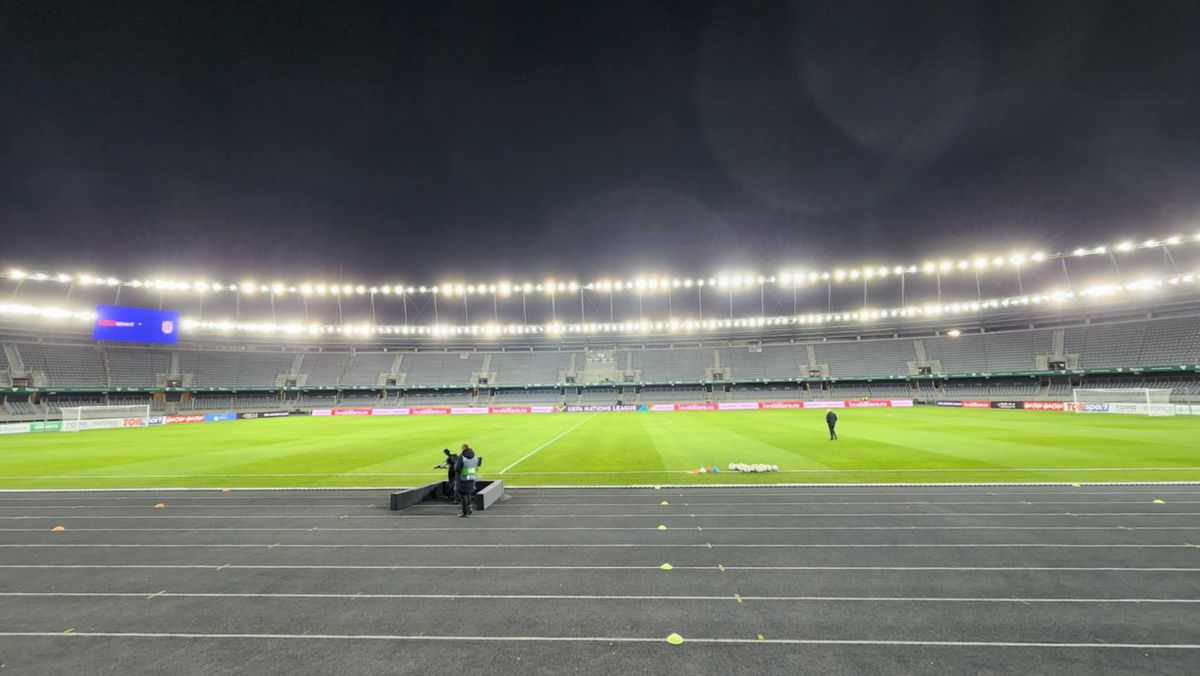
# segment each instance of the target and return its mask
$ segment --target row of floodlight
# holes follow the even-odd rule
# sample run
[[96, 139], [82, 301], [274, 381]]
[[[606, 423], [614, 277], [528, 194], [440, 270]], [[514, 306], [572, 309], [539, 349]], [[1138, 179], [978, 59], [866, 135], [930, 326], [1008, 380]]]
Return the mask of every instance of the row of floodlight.
[[[738, 329], [778, 326], [815, 325], [839, 322], [866, 322], [894, 318], [921, 318], [962, 315], [1004, 308], [1051, 305], [1059, 306], [1077, 299], [1101, 300], [1126, 293], [1195, 284], [1200, 278], [1197, 274], [1184, 274], [1161, 278], [1148, 278], [1125, 283], [1099, 284], [1077, 291], [1054, 290], [1044, 293], [983, 300], [913, 305], [898, 308], [800, 314], [783, 316], [718, 319], [671, 319], [667, 321], [651, 321], [530, 325], [526, 324], [488, 324], [464, 326], [442, 325], [376, 325], [370, 324], [328, 325], [294, 322], [288, 323], [196, 320], [188, 317], [181, 320], [181, 329], [203, 333], [241, 333], [262, 335], [307, 336], [337, 335], [352, 336], [393, 335], [442, 337], [447, 336], [490, 336], [651, 333]], [[32, 317], [86, 321], [95, 321], [95, 311], [76, 311], [53, 307], [39, 307], [9, 303], [0, 305], [0, 316]]]
[[505, 281], [488, 284], [449, 283], [417, 286], [397, 284], [372, 285], [337, 283], [261, 283], [250, 280], [229, 284], [204, 280], [186, 281], [159, 278], [122, 280], [115, 277], [86, 274], [27, 272], [21, 269], [10, 269], [0, 277], [16, 281], [28, 280], [87, 286], [121, 286], [159, 291], [208, 293], [231, 292], [248, 295], [254, 294], [324, 296], [439, 294], [445, 296], [494, 295], [504, 297], [516, 294], [542, 293], [548, 295], [586, 291], [656, 293], [689, 289], [718, 288], [724, 290], [735, 290], [767, 285], [797, 286], [808, 283], [866, 281], [910, 274], [944, 274], [1015, 269], [1044, 261], [1120, 253], [1200, 242], [1200, 232], [1191, 237], [1179, 235], [1136, 242], [1129, 240], [1110, 246], [1076, 249], [1069, 253], [1017, 252], [1005, 255], [979, 256], [970, 259], [929, 261], [920, 265], [868, 266], [820, 271], [792, 270], [769, 276], [749, 273], [725, 274], [704, 278], [680, 278], [657, 276], [587, 282], [547, 280], [541, 283], [516, 283]]

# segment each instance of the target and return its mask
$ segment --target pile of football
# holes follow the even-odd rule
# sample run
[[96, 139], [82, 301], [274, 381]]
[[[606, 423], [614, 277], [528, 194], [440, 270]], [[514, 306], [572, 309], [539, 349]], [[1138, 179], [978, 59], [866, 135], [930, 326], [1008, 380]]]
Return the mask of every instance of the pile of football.
[[752, 473], [775, 472], [779, 471], [778, 465], [758, 464], [730, 463], [728, 467], [728, 471], [748, 472]]

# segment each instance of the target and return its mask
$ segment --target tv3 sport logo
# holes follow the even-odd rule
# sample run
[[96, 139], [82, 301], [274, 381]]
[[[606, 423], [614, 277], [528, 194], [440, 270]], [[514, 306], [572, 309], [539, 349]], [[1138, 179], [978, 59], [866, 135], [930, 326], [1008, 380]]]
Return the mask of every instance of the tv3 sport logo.
[[174, 320], [162, 320], [161, 325], [162, 333], [165, 335], [169, 335], [173, 333], [175, 328]]

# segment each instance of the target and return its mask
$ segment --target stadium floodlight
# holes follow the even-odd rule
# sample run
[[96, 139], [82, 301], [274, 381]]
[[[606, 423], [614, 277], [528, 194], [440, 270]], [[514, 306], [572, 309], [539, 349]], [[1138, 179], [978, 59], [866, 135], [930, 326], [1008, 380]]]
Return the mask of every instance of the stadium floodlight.
[[273, 294], [280, 295], [286, 293], [286, 285], [280, 282], [276, 282], [271, 285], [271, 290]]
[[1041, 262], [1045, 260], [1046, 256], [1044, 252], [1039, 251], [1032, 254], [1031, 259], [1035, 262]]
[[1181, 236], [1177, 235], [1169, 236], [1165, 241], [1166, 245], [1173, 245], [1171, 246], [1177, 245], [1181, 243]]
[[1026, 256], [1022, 253], [1014, 253], [1009, 260], [1013, 265], [1019, 266], [1023, 265], [1026, 261]]
[[9, 271], [9, 278], [16, 280], [23, 280], [26, 276], [26, 274], [23, 270], [14, 268]]
[[949, 261], [942, 261], [939, 266], [940, 271], [945, 272], [951, 271], [953, 267], [952, 263]]
[[252, 282], [243, 282], [240, 286], [240, 291], [247, 294], [247, 295], [251, 295], [255, 292], [256, 288], [255, 284]]
[[935, 264], [931, 262], [927, 262], [923, 264], [922, 268], [925, 273], [933, 273], [936, 269]]
[[1131, 251], [1134, 247], [1132, 242], [1128, 241], [1124, 241], [1116, 246], [1116, 250], [1123, 252], [1127, 252]]

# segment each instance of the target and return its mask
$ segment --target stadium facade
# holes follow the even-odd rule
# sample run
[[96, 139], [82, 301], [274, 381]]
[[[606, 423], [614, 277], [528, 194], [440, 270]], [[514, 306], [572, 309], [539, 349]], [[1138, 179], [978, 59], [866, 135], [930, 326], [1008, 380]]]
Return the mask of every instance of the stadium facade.
[[[332, 406], [391, 407], [399, 405], [548, 406], [904, 398], [919, 402], [999, 400], [1068, 401], [1076, 388], [1170, 388], [1176, 401], [1200, 401], [1200, 274], [1200, 236], [1174, 236], [1049, 254], [1023, 253], [955, 259], [936, 257], [922, 264], [801, 270], [769, 276], [738, 274], [696, 279], [660, 276], [619, 281], [416, 285], [211, 283], [10, 270], [0, 275], [0, 417], [19, 420], [54, 418], [63, 406], [150, 403], [155, 411], [324, 409]], [[177, 343], [169, 346], [92, 340], [97, 306], [105, 303], [180, 311], [183, 317]]]

